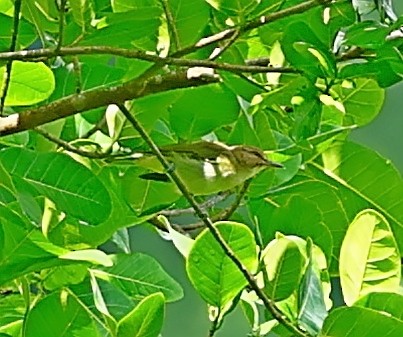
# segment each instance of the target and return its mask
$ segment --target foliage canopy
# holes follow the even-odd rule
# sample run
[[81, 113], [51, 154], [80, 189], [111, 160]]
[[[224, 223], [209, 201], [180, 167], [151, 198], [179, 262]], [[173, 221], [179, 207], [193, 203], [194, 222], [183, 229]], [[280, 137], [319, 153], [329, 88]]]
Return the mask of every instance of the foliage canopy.
[[[393, 165], [373, 151], [346, 139], [352, 129], [369, 124], [381, 111], [386, 89], [402, 80], [403, 18], [396, 15], [389, 0], [50, 0], [0, 0], [0, 71], [3, 75], [0, 103], [0, 236], [0, 336], [22, 336], [159, 336], [162, 327], [165, 303], [179, 300], [184, 295], [181, 286], [152, 257], [130, 250], [128, 227], [145, 224], [169, 240], [183, 254], [189, 279], [209, 307], [212, 337], [235, 306], [242, 306], [253, 336], [402, 337], [401, 253], [403, 249], [403, 181]], [[231, 144], [246, 144], [262, 148], [270, 158], [284, 164], [284, 170], [265, 170], [242, 188], [222, 196], [193, 198], [184, 188], [180, 194], [173, 184], [139, 179], [145, 171], [134, 162], [119, 164], [113, 159], [124, 151], [150, 151], [150, 147], [178, 143], [191, 143], [202, 139]], [[332, 308], [330, 278], [340, 277], [345, 306]], [[115, 254], [107, 253], [98, 247], [106, 242], [115, 244]]]

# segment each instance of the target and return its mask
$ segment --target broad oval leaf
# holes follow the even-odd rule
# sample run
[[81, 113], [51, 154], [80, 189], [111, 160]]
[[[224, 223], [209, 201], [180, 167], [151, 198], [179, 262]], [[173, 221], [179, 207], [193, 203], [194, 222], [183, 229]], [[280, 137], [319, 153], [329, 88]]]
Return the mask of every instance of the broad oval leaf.
[[355, 78], [357, 79], [347, 80], [333, 87], [333, 89], [338, 94], [340, 102], [344, 105], [346, 113], [344, 119], [345, 125], [351, 125], [355, 124], [361, 126], [369, 123], [376, 117], [381, 110], [385, 96], [385, 90], [379, 87], [378, 83], [374, 79], [366, 78]]
[[365, 308], [357, 307], [342, 307], [332, 311], [326, 319], [322, 331], [320, 332], [319, 337], [377, 337], [381, 336], [386, 337], [399, 337], [403, 336], [403, 322], [377, 311]]
[[0, 152], [0, 161], [9, 173], [11, 177], [15, 177], [19, 181], [23, 181], [25, 186], [32, 186], [38, 193], [47, 197], [55, 203], [58, 209], [92, 225], [101, 223], [106, 220], [110, 213], [111, 209], [111, 201], [107, 190], [98, 178], [87, 168], [77, 162], [67, 155], [59, 153], [37, 153], [21, 148], [10, 148]]
[[328, 262], [330, 263], [333, 245], [333, 241], [331, 233], [327, 226], [323, 222], [323, 215], [317, 204], [298, 195], [294, 195], [288, 200], [286, 204], [277, 208], [271, 213], [271, 217], [267, 221], [267, 223], [261, 223], [260, 228], [263, 239], [274, 238], [276, 231], [280, 232], [286, 235], [295, 235], [305, 239], [310, 237], [316, 245], [320, 247], [326, 256]]
[[340, 278], [344, 300], [347, 305], [353, 304], [358, 298], [371, 292], [380, 291], [398, 291], [401, 273], [400, 258], [397, 245], [387, 221], [382, 215], [371, 209], [360, 212], [350, 225], [343, 241], [340, 253]]
[[[188, 257], [186, 267], [188, 275], [193, 285], [204, 300], [208, 303], [221, 309], [231, 302], [247, 284], [246, 279], [235, 264], [227, 255], [213, 236], [210, 231], [206, 229], [197, 237]], [[247, 226], [243, 224], [232, 222], [218, 222], [215, 225], [223, 238], [232, 249], [236, 256], [251, 273], [255, 273], [258, 263], [256, 249], [256, 245], [253, 234]]]
[[121, 254], [111, 255], [114, 266], [107, 268], [108, 267], [92, 269], [92, 273], [100, 280], [104, 280], [116, 287], [124, 291], [128, 296], [138, 300], [157, 292], [163, 293], [165, 298], [169, 302], [178, 300], [184, 295], [181, 287], [172, 277], [168, 275], [154, 258], [140, 253], [134, 253], [129, 255]]
[[190, 141], [205, 135], [220, 127], [227, 125], [237, 120], [240, 108], [235, 94], [223, 85], [210, 85], [202, 87], [186, 89], [182, 91], [182, 95], [172, 106], [170, 110], [170, 121], [172, 128], [179, 137]]
[[164, 297], [162, 293], [156, 293], [150, 295], [142, 300], [132, 311], [120, 320], [118, 324], [117, 337], [158, 337], [162, 328], [164, 313]]
[[[43, 62], [30, 62], [14, 61], [12, 67], [10, 83], [5, 102], [5, 105], [12, 106], [32, 105], [47, 99], [52, 93], [55, 87], [55, 80], [52, 71]], [[3, 74], [5, 67], [0, 68], [0, 74]]]

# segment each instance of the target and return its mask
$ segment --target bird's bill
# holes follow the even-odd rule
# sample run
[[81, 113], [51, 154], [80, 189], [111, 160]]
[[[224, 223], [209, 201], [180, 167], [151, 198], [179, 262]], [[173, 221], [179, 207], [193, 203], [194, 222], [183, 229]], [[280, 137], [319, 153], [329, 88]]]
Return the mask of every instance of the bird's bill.
[[268, 161], [268, 162], [267, 166], [271, 167], [280, 168], [284, 168], [284, 165], [281, 164], [276, 162]]

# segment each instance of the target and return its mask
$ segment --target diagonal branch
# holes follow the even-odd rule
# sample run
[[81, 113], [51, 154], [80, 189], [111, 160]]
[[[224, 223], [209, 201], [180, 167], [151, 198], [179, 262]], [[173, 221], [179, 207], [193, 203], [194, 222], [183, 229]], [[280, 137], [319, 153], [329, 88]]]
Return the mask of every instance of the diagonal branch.
[[118, 107], [147, 144], [166, 170], [172, 180], [177, 186], [183, 195], [194, 209], [196, 214], [210, 231], [214, 238], [225, 252], [225, 253], [236, 266], [243, 275], [251, 288], [263, 302], [266, 308], [276, 320], [296, 336], [305, 337], [309, 337], [310, 335], [295, 325], [282, 313], [273, 300], [268, 297], [263, 290], [259, 287], [255, 278], [248, 270], [244, 264], [238, 259], [234, 252], [219, 232], [206, 212], [202, 210], [194, 198], [189, 192], [183, 182], [173, 169], [171, 169], [171, 165], [164, 157], [159, 149], [148, 134], [138, 122], [130, 113], [124, 104], [118, 104]]

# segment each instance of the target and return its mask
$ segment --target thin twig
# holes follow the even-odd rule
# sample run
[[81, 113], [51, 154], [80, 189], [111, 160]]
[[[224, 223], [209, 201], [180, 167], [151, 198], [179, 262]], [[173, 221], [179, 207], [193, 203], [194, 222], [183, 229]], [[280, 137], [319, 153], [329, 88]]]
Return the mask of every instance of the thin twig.
[[133, 58], [156, 63], [159, 68], [164, 65], [172, 65], [184, 67], [201, 67], [217, 69], [229, 71], [235, 73], [266, 73], [270, 72], [281, 73], [300, 73], [295, 69], [287, 67], [274, 67], [247, 65], [241, 64], [219, 63], [211, 60], [193, 59], [185, 59], [174, 57], [162, 57], [157, 55], [153, 55], [139, 50], [132, 49], [118, 48], [107, 46], [81, 46], [79, 47], [63, 47], [57, 52], [52, 49], [40, 49], [25, 51], [21, 51], [12, 53], [8, 52], [0, 53], [0, 60], [4, 59], [21, 60], [34, 59], [46, 57], [47, 58], [58, 56], [85, 55], [113, 55], [128, 58]]
[[[248, 189], [250, 185], [251, 181], [250, 179], [243, 184], [241, 189], [237, 195], [236, 199], [231, 205], [231, 206], [225, 209], [219, 213], [212, 216], [211, 215], [211, 219], [213, 222], [226, 220], [230, 218], [230, 217], [236, 210], [240, 204]], [[198, 222], [198, 223], [186, 225], [181, 226], [182, 229], [187, 232], [203, 228], [206, 226], [203, 222]]]
[[34, 132], [35, 131], [42, 136], [52, 142], [56, 144], [60, 147], [67, 151], [89, 158], [94, 159], [103, 159], [110, 156], [109, 154], [105, 153], [100, 153], [83, 150], [80, 149], [63, 140], [60, 139], [43, 130], [39, 128], [34, 128]]
[[100, 130], [106, 123], [106, 114], [103, 114], [102, 116], [93, 127], [86, 132], [81, 138], [86, 139], [84, 138], [88, 138], [91, 136], [96, 132]]
[[[17, 41], [19, 26], [21, 6], [22, 0], [16, 0], [14, 3], [13, 32], [12, 30], [11, 42], [10, 45], [9, 52], [15, 52]], [[4, 107], [11, 79], [11, 73], [13, 60], [9, 59], [6, 65], [6, 68], [3, 77], [3, 86], [1, 91], [0, 104], [0, 116], [3, 116]]]
[[65, 24], [64, 20], [65, 16], [65, 12], [67, 0], [60, 0], [59, 9], [59, 24], [58, 41], [56, 47], [56, 52], [59, 51], [63, 44], [64, 36], [64, 28]]
[[173, 15], [169, 6], [169, 4], [167, 0], [160, 0], [160, 2], [163, 8], [167, 21], [168, 28], [169, 32], [169, 35], [172, 41], [172, 44], [174, 48], [174, 51], [176, 51], [180, 48], [181, 48], [180, 44], [180, 40], [178, 32]]
[[307, 337], [311, 336], [297, 326], [290, 322], [286, 316], [279, 310], [274, 301], [270, 299], [258, 285], [254, 277], [237, 257], [232, 249], [224, 239], [219, 231], [214, 225], [207, 213], [203, 211], [189, 192], [181, 179], [174, 170], [171, 169], [171, 165], [164, 157], [159, 149], [144, 129], [130, 113], [128, 109], [122, 104], [118, 104], [118, 106], [127, 119], [138, 132], [156, 156], [167, 173], [180, 190], [183, 195], [194, 209], [196, 214], [204, 223], [224, 251], [226, 255], [236, 266], [243, 275], [251, 288], [262, 301], [267, 309], [279, 323], [285, 326], [288, 330], [301, 337]]
[[208, 58], [212, 61], [216, 59], [220, 56], [236, 41], [240, 35], [240, 30], [238, 29], [236, 29], [233, 34], [229, 39], [225, 41], [225, 44], [221, 47], [220, 48], [219, 52], [215, 54], [212, 57]]
[[[162, 215], [171, 217], [178, 216], [186, 214], [194, 214], [194, 210], [191, 206], [190, 208], [180, 209], [164, 210], [158, 213]], [[228, 193], [224, 193], [216, 196], [207, 200], [203, 203], [199, 204], [200, 208], [205, 209], [211, 208], [211, 207], [225, 199], [228, 195]]]

